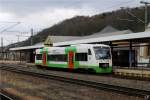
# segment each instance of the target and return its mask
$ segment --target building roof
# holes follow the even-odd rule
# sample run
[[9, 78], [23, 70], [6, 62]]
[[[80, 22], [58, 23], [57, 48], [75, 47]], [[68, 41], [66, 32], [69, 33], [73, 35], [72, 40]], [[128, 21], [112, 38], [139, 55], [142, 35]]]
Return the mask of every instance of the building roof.
[[51, 41], [54, 43], [66, 41], [75, 40], [81, 38], [78, 36], [49, 36], [51, 37]]
[[138, 33], [125, 34], [117, 35], [110, 36], [98, 37], [90, 38], [77, 40], [62, 42], [54, 43], [53, 46], [57, 46], [70, 45], [74, 44], [87, 43], [103, 42], [111, 41], [124, 40], [134, 39], [143, 38], [150, 38], [150, 32], [140, 32]]
[[[102, 33], [107, 33], [119, 31], [120, 30], [118, 30], [113, 27], [109, 25], [107, 26], [99, 32]], [[95, 32], [95, 34], [96, 34], [96, 33]]]
[[[108, 26], [106, 27], [100, 32], [95, 33], [91, 35], [85, 36], [79, 36], [81, 37], [77, 36], [48, 36], [48, 37], [45, 41], [44, 43], [38, 43], [34, 45], [30, 46], [19, 47], [15, 48], [10, 48], [10, 50], [15, 50], [13, 51], [19, 50], [23, 50], [32, 49], [45, 47], [44, 46], [45, 43], [47, 46], [50, 46], [52, 43], [55, 47], [55, 43], [57, 47], [58, 46], [64, 45], [61, 43], [65, 43], [67, 45], [68, 45], [67, 43], [72, 44], [72, 42], [84, 40], [82, 41], [87, 40], [88, 40], [96, 38], [101, 38], [109, 36], [114, 36], [119, 35], [132, 33], [133, 32], [129, 30], [119, 31], [116, 29], [110, 26]], [[105, 33], [106, 32], [108, 33]]]
[[95, 33], [91, 35], [85, 36], [48, 36], [44, 44], [49, 45], [54, 43], [68, 41], [81, 39], [90, 38], [96, 37], [107, 36], [113, 35], [124, 34], [131, 33], [131, 31], [129, 30], [120, 31], [110, 26], [106, 26], [102, 31]]
[[80, 38], [84, 39], [93, 38], [99, 37], [112, 36], [116, 35], [127, 34], [132, 33], [132, 31], [130, 30], [122, 30], [124, 31], [119, 31], [106, 33], [101, 33], [101, 32], [94, 34], [82, 37]]
[[[105, 33], [98, 32], [98, 33], [86, 36], [79, 37], [75, 36], [48, 36], [48, 37], [45, 42], [47, 43], [45, 44], [56, 44], [54, 43], [58, 44], [57, 43], [65, 42], [69, 41], [67, 42], [73, 41], [87, 39], [95, 38], [99, 37], [114, 36], [115, 35], [126, 34], [133, 33], [129, 30], [125, 30], [123, 31], [119, 31], [115, 32]], [[44, 47], [44, 43], [38, 43], [36, 44], [31, 46], [27, 46], [14, 48], [10, 48], [10, 50], [15, 50], [13, 51], [18, 50], [22, 50], [31, 49], [40, 48]]]
[[20, 50], [24, 50], [33, 49], [40, 48], [44, 47], [44, 43], [37, 43], [37, 44], [30, 46], [18, 47], [14, 48], [10, 48], [9, 50], [14, 51]]
[[[76, 44], [87, 43], [102, 42], [112, 41], [121, 40], [137, 39], [140, 38], [150, 38], [150, 32], [141, 32], [137, 33], [125, 34], [119, 34], [120, 32], [115, 32], [110, 34], [115, 34], [117, 35], [113, 35], [105, 36], [106, 35], [102, 36], [98, 36], [94, 35], [93, 37], [91, 36], [88, 37], [86, 36], [79, 39], [72, 40], [68, 39], [68, 41], [58, 42], [55, 41], [55, 43], [53, 43], [53, 46], [58, 46], [71, 45]], [[31, 46], [27, 46], [14, 48], [10, 48], [10, 50], [14, 51], [18, 50], [22, 50], [33, 49], [40, 48], [44, 47], [44, 43], [38, 43], [36, 44]], [[126, 32], [125, 30], [124, 32]], [[118, 33], [118, 35], [116, 34]], [[61, 39], [61, 36], [60, 37]]]

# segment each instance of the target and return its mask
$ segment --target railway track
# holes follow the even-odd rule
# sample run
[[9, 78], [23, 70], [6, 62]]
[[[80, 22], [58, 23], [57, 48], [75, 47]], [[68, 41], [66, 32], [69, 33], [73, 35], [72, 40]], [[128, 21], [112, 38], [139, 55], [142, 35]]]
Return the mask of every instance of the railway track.
[[[82, 85], [95, 88], [102, 90], [104, 90], [114, 92], [120, 93], [128, 95], [136, 96], [140, 97], [145, 98], [149, 98], [150, 94], [150, 91], [146, 90], [143, 90], [131, 88], [118, 86], [114, 85], [107, 84], [96, 82], [89, 81], [85, 80], [81, 80], [77, 79], [69, 78], [64, 77], [51, 74], [47, 74], [36, 72], [30, 71], [32, 70], [23, 69], [20, 67], [21, 68], [11, 65], [12, 66], [8, 65], [10, 66], [6, 65], [2, 65], [0, 68], [1, 70], [5, 70], [18, 73], [23, 74], [31, 75], [37, 77], [43, 78], [56, 80], [58, 81], [69, 82], [67, 83]], [[147, 100], [149, 99], [145, 99]]]
[[4, 93], [0, 93], [0, 100], [15, 100], [5, 94]]
[[[139, 80], [144, 81], [150, 81], [150, 78], [139, 77], [131, 76], [126, 76], [122, 75], [118, 74], [120, 75], [116, 74], [116, 76], [114, 73], [110, 74], [98, 74], [86, 71], [87, 70], [83, 70], [81, 71], [79, 70], [75, 72], [70, 72], [73, 73], [77, 73], [79, 75], [83, 75], [84, 74], [85, 75], [86, 74], [94, 76], [103, 76], [115, 78], [126, 79], [137, 80], [141, 81]], [[30, 67], [34, 68], [33, 67], [37, 69], [37, 68], [37, 66], [33, 65], [32, 66], [24, 64], [6, 64], [6, 63], [4, 64], [9, 66], [12, 65], [12, 66], [17, 65], [15, 66], [26, 68], [24, 67], [29, 67], [32, 68]], [[59, 72], [60, 74], [60, 72], [71, 73], [65, 70], [61, 69], [61, 71], [57, 69], [51, 69], [49, 70], [57, 73]], [[48, 68], [44, 67], [46, 68], [38, 67], [38, 69], [39, 69], [43, 70], [44, 68], [44, 70], [49, 68], [47, 67]]]

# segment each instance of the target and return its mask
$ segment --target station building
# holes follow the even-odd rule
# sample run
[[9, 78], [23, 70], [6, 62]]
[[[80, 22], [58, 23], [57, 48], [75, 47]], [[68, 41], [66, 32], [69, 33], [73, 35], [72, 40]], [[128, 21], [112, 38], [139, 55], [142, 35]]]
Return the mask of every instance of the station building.
[[15, 48], [11, 48], [10, 51], [13, 52], [18, 52], [18, 55], [20, 55], [20, 59], [24, 60], [28, 62], [34, 62], [34, 53], [35, 49], [44, 47], [44, 44], [47, 46], [67, 46], [75, 44], [87, 43], [92, 44], [106, 44], [111, 46], [113, 58], [113, 66], [130, 67], [139, 67], [141, 66], [150, 67], [150, 29], [148, 28], [145, 32], [133, 33], [132, 31], [128, 30], [126, 30], [120, 31], [116, 29], [111, 27], [112, 26], [106, 26], [101, 32], [95, 33], [91, 35], [79, 37], [65, 36], [49, 36], [45, 42], [45, 43], [40, 43], [30, 46], [21, 47]]

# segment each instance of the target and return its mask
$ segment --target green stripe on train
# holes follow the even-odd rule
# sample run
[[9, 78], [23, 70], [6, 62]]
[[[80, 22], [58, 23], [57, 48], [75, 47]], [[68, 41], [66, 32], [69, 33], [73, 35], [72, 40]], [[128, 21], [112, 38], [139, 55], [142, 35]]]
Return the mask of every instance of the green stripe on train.
[[49, 66], [47, 67], [51, 67], [62, 68], [68, 68], [67, 64], [61, 64], [51, 63], [46, 64]]
[[94, 68], [97, 74], [98, 73], [111, 73], [112, 71], [112, 67], [110, 67], [110, 66], [106, 68], [102, 68], [98, 66], [99, 67]]
[[[112, 72], [112, 67], [102, 68], [98, 66], [92, 66], [90, 67], [83, 67], [86, 69], [91, 68], [97, 72], [95, 73], [108, 73]], [[66, 64], [58, 64], [54, 63], [50, 63], [49, 62], [48, 67], [63, 68], [68, 68], [68, 65]], [[82, 66], [86, 66], [84, 65], [79, 65], [78, 68], [82, 68]], [[87, 66], [89, 66], [89, 65], [85, 65]]]

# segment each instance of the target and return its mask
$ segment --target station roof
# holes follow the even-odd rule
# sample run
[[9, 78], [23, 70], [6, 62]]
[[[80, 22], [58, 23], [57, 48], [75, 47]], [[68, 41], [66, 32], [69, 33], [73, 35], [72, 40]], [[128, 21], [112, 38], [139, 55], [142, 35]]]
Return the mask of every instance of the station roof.
[[18, 47], [14, 48], [10, 48], [9, 50], [14, 51], [24, 50], [35, 49], [44, 47], [44, 44], [42, 43], [37, 43], [37, 44], [30, 46]]
[[[115, 28], [109, 25], [107, 26], [99, 32], [102, 33], [107, 33], [120, 31]], [[96, 34], [98, 33], [93, 33]]]
[[88, 38], [98, 37], [105, 36], [115, 35], [122, 34], [133, 33], [129, 30], [120, 31], [116, 29], [111, 26], [107, 25], [109, 26], [107, 26], [99, 32], [95, 33], [91, 35], [83, 36], [48, 36], [45, 42], [45, 44], [51, 44], [59, 42], [63, 42], [68, 41], [76, 40]]
[[102, 32], [95, 33], [91, 35], [80, 37], [80, 39], [85, 39], [94, 38], [101, 37], [112, 36], [119, 35], [132, 33], [132, 31], [130, 30], [124, 30], [122, 31], [117, 31], [106, 33], [100, 33]]
[[[50, 36], [50, 41], [53, 45], [54, 46], [62, 46], [75, 44], [88, 43], [104, 42], [113, 41], [122, 40], [126, 40], [140, 38], [145, 38], [149, 37], [150, 39], [150, 32], [147, 31], [147, 32], [134, 33], [130, 30], [126, 30], [120, 31], [110, 26], [106, 26], [108, 27], [105, 27], [102, 31], [95, 33], [91, 35], [85, 36], [79, 36], [81, 37], [77, 36]], [[40, 48], [44, 47], [44, 43], [38, 43], [36, 44], [31, 46], [27, 46], [14, 48], [10, 48], [10, 50], [14, 51], [21, 50], [33, 49]], [[110, 31], [112, 32], [109, 32]], [[105, 33], [106, 32], [108, 33]]]
[[135, 39], [146, 38], [150, 38], [150, 32], [140, 32], [138, 33], [124, 34], [119, 35], [107, 36], [100, 37], [88, 38], [77, 40], [75, 40], [63, 42], [54, 43], [53, 46], [58, 46], [69, 45], [76, 44], [85, 43], [89, 43], [104, 42], [111, 41], [126, 40]]
[[78, 36], [50, 36], [52, 42], [54, 43], [66, 41], [75, 40], [81, 38]]
[[[60, 42], [71, 41], [84, 39], [93, 38], [99, 37], [110, 36], [124, 34], [128, 34], [133, 32], [130, 30], [125, 30], [121, 31], [114, 29], [109, 26], [105, 28], [103, 28], [105, 29], [101, 31], [93, 34], [92, 35], [82, 36], [78, 37], [80, 36], [48, 36], [46, 40], [50, 40], [49, 41], [45, 41], [47, 45], [48, 44], [52, 44]], [[106, 32], [107, 29], [107, 33], [102, 33], [105, 31]], [[108, 32], [111, 31], [113, 32]]]

